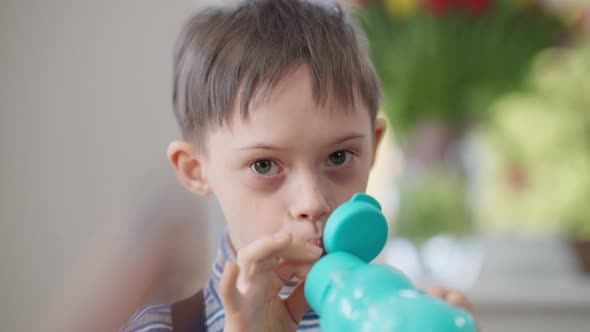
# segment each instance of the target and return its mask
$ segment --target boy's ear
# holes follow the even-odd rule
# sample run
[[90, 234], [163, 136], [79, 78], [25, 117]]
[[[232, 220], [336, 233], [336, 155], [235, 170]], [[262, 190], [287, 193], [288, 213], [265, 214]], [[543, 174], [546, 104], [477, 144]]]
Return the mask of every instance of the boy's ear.
[[167, 156], [172, 165], [177, 177], [184, 187], [191, 192], [198, 195], [208, 195], [212, 193], [210, 186], [205, 175], [203, 161], [203, 155], [197, 154], [192, 144], [184, 141], [174, 141], [169, 144], [167, 151]]
[[373, 137], [372, 156], [371, 163], [371, 167], [372, 167], [375, 161], [377, 152], [379, 145], [383, 138], [386, 128], [386, 121], [378, 117], [375, 121]]

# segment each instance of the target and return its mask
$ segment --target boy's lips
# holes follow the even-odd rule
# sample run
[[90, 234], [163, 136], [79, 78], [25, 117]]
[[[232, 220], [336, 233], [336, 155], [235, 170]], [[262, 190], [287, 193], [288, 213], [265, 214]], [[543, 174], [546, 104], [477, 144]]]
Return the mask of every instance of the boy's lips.
[[320, 238], [321, 239], [315, 239], [307, 242], [313, 245], [321, 248], [323, 252], [322, 251], [322, 256], [326, 255], [327, 252], [326, 251], [323, 242], [324, 241]]

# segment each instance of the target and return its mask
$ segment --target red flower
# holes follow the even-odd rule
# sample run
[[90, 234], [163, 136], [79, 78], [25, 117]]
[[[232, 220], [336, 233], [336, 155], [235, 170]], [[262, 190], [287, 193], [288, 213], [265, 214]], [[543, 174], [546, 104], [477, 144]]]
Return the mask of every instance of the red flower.
[[442, 15], [448, 13], [454, 6], [455, 8], [456, 2], [458, 0], [425, 0], [425, 4], [426, 9], [431, 11], [435, 14], [438, 15]]
[[480, 15], [483, 14], [490, 9], [493, 3], [493, 0], [458, 0], [457, 2], [462, 5], [462, 7], [466, 9], [472, 13], [476, 15]]
[[475, 15], [479, 15], [483, 14], [488, 10], [489, 10], [494, 2], [494, 0], [425, 0], [424, 4], [427, 10], [432, 12], [437, 15], [443, 15], [448, 13], [449, 11], [458, 9], [468, 11]]

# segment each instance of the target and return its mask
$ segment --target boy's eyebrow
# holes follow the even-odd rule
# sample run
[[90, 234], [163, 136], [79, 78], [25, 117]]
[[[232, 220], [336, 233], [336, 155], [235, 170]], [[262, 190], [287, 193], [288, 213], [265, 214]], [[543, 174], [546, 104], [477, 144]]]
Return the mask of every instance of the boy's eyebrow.
[[[255, 143], [251, 145], [236, 148], [239, 150], [262, 149], [270, 150], [275, 151], [279, 151], [284, 150], [284, 148], [271, 144], [263, 142], [258, 142], [260, 143]], [[331, 143], [330, 145], [335, 145], [354, 139], [365, 138], [366, 134], [354, 133], [339, 138]]]
[[345, 136], [334, 141], [331, 145], [334, 145], [339, 144], [345, 142], [349, 140], [361, 138], [365, 138], [367, 136], [364, 134], [358, 133], [354, 133]]
[[268, 150], [279, 151], [284, 150], [281, 147], [267, 143], [261, 142], [259, 143], [255, 143], [251, 145], [239, 147], [238, 146], [237, 150], [241, 150], [260, 149], [264, 149]]

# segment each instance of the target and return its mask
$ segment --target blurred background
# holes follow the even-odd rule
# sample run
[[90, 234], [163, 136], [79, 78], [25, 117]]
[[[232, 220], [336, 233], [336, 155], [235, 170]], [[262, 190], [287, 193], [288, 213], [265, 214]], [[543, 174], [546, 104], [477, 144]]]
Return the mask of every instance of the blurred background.
[[2, 157], [0, 176], [0, 253], [1, 260], [0, 293], [3, 299], [0, 311], [0, 331], [114, 331], [127, 320], [138, 307], [150, 301], [180, 298], [199, 288], [209, 273], [209, 261], [214, 254], [223, 223], [214, 200], [196, 200], [178, 184], [165, 157], [166, 146], [179, 135], [171, 110], [172, 48], [182, 23], [200, 5], [192, 1], [73, 1], [1, 0], [0, 5], [0, 142]]
[[[587, 331], [590, 323], [590, 74], [590, 0], [411, 0], [351, 1], [354, 16], [368, 36], [373, 59], [384, 86], [385, 101], [382, 112], [391, 129], [379, 153], [368, 191], [379, 199], [391, 224], [391, 237], [379, 260], [400, 268], [420, 286], [439, 284], [466, 292], [474, 304], [484, 331]], [[174, 41], [183, 21], [202, 6], [223, 1], [77, 1], [1, 0], [0, 5], [0, 241], [1, 264], [0, 285], [0, 331], [114, 331], [143, 303], [176, 300], [193, 293], [205, 281], [224, 224], [216, 200], [194, 198], [178, 185], [164, 155], [167, 144], [178, 135], [171, 111], [171, 56]]]
[[406, 272], [417, 283], [424, 286], [439, 284], [465, 291], [473, 302], [483, 331], [587, 331], [590, 320], [590, 142], [590, 1], [446, 0], [385, 0], [357, 2], [361, 6], [355, 15], [369, 38], [373, 59], [384, 86], [385, 102], [382, 110], [392, 129], [390, 146], [384, 146], [369, 189], [385, 202], [392, 232], [382, 259]]

